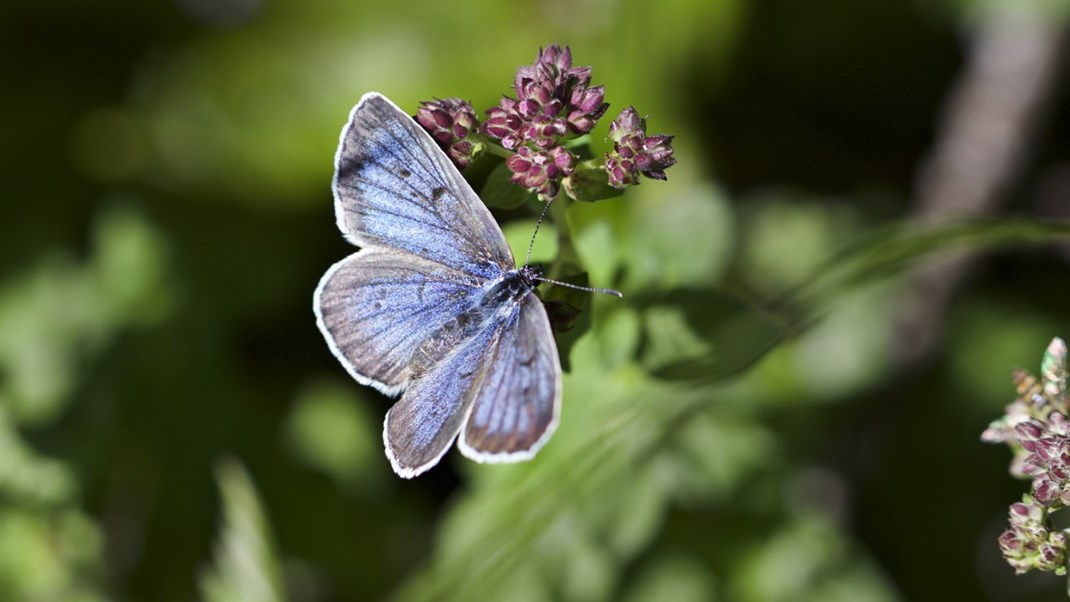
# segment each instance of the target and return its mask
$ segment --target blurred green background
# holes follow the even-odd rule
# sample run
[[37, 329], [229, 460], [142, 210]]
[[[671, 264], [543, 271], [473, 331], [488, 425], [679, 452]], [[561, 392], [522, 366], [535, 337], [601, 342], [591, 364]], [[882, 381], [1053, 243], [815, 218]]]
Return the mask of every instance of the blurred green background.
[[[836, 601], [1065, 599], [1065, 581], [1050, 575], [1015, 577], [995, 545], [1008, 508], [1027, 488], [1007, 475], [1008, 450], [982, 446], [978, 435], [1014, 396], [1009, 370], [1016, 365], [1035, 371], [1052, 336], [1070, 336], [1070, 250], [1022, 236], [977, 236], [950, 250], [950, 236], [882, 255], [864, 242], [898, 224], [940, 224], [951, 215], [1070, 219], [1070, 111], [1061, 61], [1064, 3], [949, 0], [747, 0], [435, 2], [360, 3], [341, 0], [179, 0], [161, 1], [7, 3], [0, 11], [3, 201], [0, 205], [0, 601], [620, 600]], [[591, 298], [590, 327], [572, 346], [561, 427], [534, 462], [507, 466], [477, 466], [451, 451], [439, 467], [412, 482], [395, 478], [383, 454], [380, 429], [389, 400], [353, 382], [329, 352], [311, 315], [312, 292], [325, 268], [352, 251], [335, 227], [329, 183], [338, 133], [359, 95], [377, 89], [412, 113], [418, 100], [461, 95], [483, 110], [509, 91], [514, 70], [552, 42], [571, 45], [576, 64], [592, 66], [614, 114], [629, 103], [648, 116], [648, 132], [676, 134], [676, 158], [667, 183], [647, 181], [616, 200], [569, 207], [567, 225], [594, 286], [619, 287], [626, 298]], [[531, 216], [521, 211], [499, 215], [519, 245], [529, 237]], [[832, 267], [862, 261], [856, 276], [817, 286]], [[608, 119], [594, 131], [595, 150], [604, 150]]]

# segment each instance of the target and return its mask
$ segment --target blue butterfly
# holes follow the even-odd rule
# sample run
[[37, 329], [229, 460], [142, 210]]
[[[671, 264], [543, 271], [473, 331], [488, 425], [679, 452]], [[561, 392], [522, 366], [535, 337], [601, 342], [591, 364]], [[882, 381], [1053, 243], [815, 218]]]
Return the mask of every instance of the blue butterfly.
[[502, 232], [488, 210], [433, 139], [403, 111], [377, 92], [362, 96], [341, 133], [333, 185], [337, 223], [346, 238], [361, 249], [332, 266], [321, 279], [314, 296], [314, 314], [332, 352], [357, 381], [399, 399], [386, 414], [383, 436], [386, 454], [397, 475], [411, 479], [434, 466], [456, 440], [462, 454], [478, 462], [515, 462], [531, 459], [553, 434], [559, 420], [562, 391], [562, 371], [547, 313], [534, 291], [542, 274], [529, 265], [518, 269]]

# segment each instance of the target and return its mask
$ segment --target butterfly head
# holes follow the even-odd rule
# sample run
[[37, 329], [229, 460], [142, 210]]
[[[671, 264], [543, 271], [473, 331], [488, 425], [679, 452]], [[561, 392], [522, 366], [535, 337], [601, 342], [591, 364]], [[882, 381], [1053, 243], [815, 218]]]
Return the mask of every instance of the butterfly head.
[[519, 269], [519, 276], [524, 285], [528, 288], [534, 288], [543, 280], [544, 270], [541, 266], [525, 265]]

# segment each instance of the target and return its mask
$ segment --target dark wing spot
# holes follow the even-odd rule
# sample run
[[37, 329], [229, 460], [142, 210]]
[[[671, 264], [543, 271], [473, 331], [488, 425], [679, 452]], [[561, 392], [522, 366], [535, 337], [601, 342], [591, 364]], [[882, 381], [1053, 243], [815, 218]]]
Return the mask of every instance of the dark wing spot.
[[443, 187], [437, 187], [432, 190], [432, 199], [435, 201], [439, 201], [442, 196], [446, 194], [447, 190]]
[[403, 178], [407, 178], [411, 176], [412, 172], [407, 169], [403, 167], [398, 169], [398, 170], [397, 174]]

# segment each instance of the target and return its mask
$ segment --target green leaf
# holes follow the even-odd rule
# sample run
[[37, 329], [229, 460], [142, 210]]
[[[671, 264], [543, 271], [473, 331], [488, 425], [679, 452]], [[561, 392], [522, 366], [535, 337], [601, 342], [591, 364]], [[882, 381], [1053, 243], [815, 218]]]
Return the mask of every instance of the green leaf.
[[[643, 347], [645, 360], [656, 377], [671, 380], [713, 382], [738, 374], [760, 359], [790, 333], [790, 325], [781, 317], [763, 310], [756, 304], [746, 302], [723, 291], [712, 289], [680, 289], [655, 297], [641, 297], [633, 302], [637, 306], [656, 315], [658, 309], [672, 309], [680, 313], [692, 333], [708, 346], [708, 353], [688, 353], [673, 362], [654, 356], [656, 350], [669, 344], [658, 330], [646, 330]], [[652, 326], [656, 328], [659, 323], [655, 320]]]
[[605, 200], [621, 196], [624, 191], [613, 187], [609, 185], [607, 172], [600, 166], [581, 164], [569, 177], [564, 180], [564, 189], [569, 196], [578, 201], [591, 202]]
[[519, 207], [530, 199], [534, 198], [534, 193], [510, 181], [512, 173], [503, 161], [493, 169], [488, 176], [480, 196], [486, 205], [493, 208], [512, 209]]
[[847, 290], [906, 272], [928, 257], [956, 249], [972, 253], [1014, 246], [1049, 244], [1070, 239], [1070, 223], [1022, 219], [976, 219], [929, 225], [907, 222], [897, 223], [882, 229], [850, 246], [833, 258], [802, 283], [783, 297], [783, 302], [797, 306], [804, 311], [804, 319], [816, 319], [824, 307]]
[[[592, 293], [546, 283], [540, 294], [554, 331], [557, 345], [563, 368], [567, 371], [571, 369], [570, 357], [572, 348], [582, 335], [589, 329], [591, 324], [590, 311]], [[558, 280], [579, 286], [589, 286], [586, 273], [567, 276], [558, 276]]]

